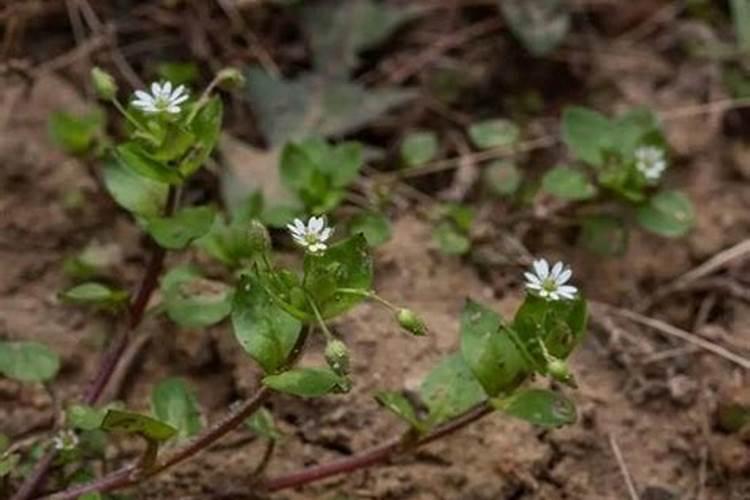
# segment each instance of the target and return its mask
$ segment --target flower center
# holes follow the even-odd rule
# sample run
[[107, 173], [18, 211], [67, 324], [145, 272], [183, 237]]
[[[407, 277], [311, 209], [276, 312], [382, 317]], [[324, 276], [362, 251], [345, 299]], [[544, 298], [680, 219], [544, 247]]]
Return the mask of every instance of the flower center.
[[542, 283], [542, 287], [545, 291], [552, 292], [557, 290], [558, 286], [555, 280], [551, 278], [546, 278]]

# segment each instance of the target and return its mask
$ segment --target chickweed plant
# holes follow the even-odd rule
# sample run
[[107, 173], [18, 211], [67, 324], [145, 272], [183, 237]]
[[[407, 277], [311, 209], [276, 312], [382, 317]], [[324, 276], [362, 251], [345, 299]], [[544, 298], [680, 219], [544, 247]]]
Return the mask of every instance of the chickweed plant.
[[674, 238], [685, 235], [693, 226], [695, 217], [694, 210], [688, 197], [679, 191], [662, 189], [663, 180], [671, 161], [667, 144], [658, 121], [653, 113], [645, 109], [636, 109], [612, 119], [587, 108], [574, 107], [564, 110], [562, 124], [562, 139], [575, 156], [576, 164], [555, 167], [547, 172], [542, 180], [542, 189], [557, 198], [571, 202], [578, 202], [581, 229], [580, 238], [583, 245], [597, 252], [607, 254], [621, 254], [627, 247], [628, 231], [631, 221], [648, 231], [664, 237]]
[[[349, 368], [351, 357], [357, 357], [328, 325], [366, 300], [386, 308], [406, 336], [402, 342], [430, 342], [426, 323], [413, 311], [381, 297], [373, 288], [374, 262], [365, 236], [336, 231], [324, 214], [340, 195], [334, 190], [333, 198], [302, 194], [310, 214], [286, 221], [286, 238], [296, 244], [298, 263], [287, 267], [277, 259], [268, 230], [258, 220], [240, 216], [227, 223], [212, 205], [187, 206], [181, 196], [184, 186], [211, 155], [222, 128], [222, 102], [215, 90], [240, 79], [238, 71], [224, 70], [200, 93], [165, 80], [133, 93], [123, 105], [114, 79], [97, 68], [92, 75], [97, 92], [127, 121], [126, 136], [107, 145], [99, 173], [110, 196], [149, 237], [153, 246], [139, 286], [131, 293], [112, 282], [85, 281], [62, 293], [61, 298], [76, 305], [102, 309], [115, 317], [117, 326], [96, 372], [78, 400], [62, 401], [65, 410], [47, 436], [29, 446], [0, 439], [0, 486], [16, 500], [42, 497], [52, 499], [103, 498], [112, 491], [147, 483], [150, 478], [200, 453], [232, 430], [245, 425], [270, 444], [255, 468], [248, 471], [255, 492], [267, 493], [366, 467], [444, 436], [488, 414], [500, 412], [546, 428], [574, 423], [577, 415], [573, 403], [558, 389], [577, 385], [566, 361], [586, 331], [586, 301], [572, 282], [573, 272], [564, 263], [537, 259], [524, 275], [525, 297], [514, 317], [506, 319], [484, 305], [468, 300], [460, 317], [458, 349], [437, 363], [426, 376], [415, 396], [398, 387], [384, 387], [372, 397], [387, 411], [403, 422], [403, 429], [373, 447], [334, 462], [304, 467], [297, 471], [268, 474], [267, 467], [279, 434], [264, 403], [278, 392], [302, 398], [343, 397], [358, 386]], [[206, 423], [198, 399], [185, 380], [170, 377], [154, 384], [150, 409], [125, 407], [124, 403], [103, 401], [106, 389], [145, 316], [161, 314], [192, 330], [229, 322], [239, 348], [263, 371], [256, 393], [232, 406], [222, 418]], [[602, 167], [601, 182], [639, 202], [646, 197], [642, 190], [660, 174], [665, 159], [653, 148], [634, 153], [627, 176], [607, 171], [609, 162], [622, 159], [598, 148], [582, 158]], [[53, 352], [36, 342], [0, 342], [0, 374], [27, 383], [50, 383], [61, 364]], [[354, 172], [325, 171], [330, 155], [357, 156], [349, 146], [308, 142], [285, 153], [305, 156], [295, 170], [314, 156], [318, 171], [294, 170], [303, 194], [307, 183], [328, 182], [343, 187]], [[197, 264], [166, 269], [166, 253], [192, 249], [205, 252], [226, 267], [225, 279], [208, 278]], [[104, 453], [113, 434], [141, 442], [140, 455], [127, 464]], [[304, 355], [314, 335], [323, 338], [325, 363], [311, 364]], [[156, 288], [161, 287], [160, 302], [152, 301]]]

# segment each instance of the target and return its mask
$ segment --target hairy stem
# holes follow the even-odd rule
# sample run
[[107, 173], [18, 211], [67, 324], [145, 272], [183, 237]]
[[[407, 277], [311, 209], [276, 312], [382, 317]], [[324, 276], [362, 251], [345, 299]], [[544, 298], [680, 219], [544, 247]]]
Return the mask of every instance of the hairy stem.
[[456, 431], [481, 418], [491, 412], [492, 408], [485, 404], [481, 404], [462, 415], [438, 427], [434, 430], [416, 441], [410, 442], [403, 437], [393, 438], [380, 445], [365, 450], [347, 458], [309, 467], [273, 478], [266, 480], [260, 484], [264, 492], [272, 492], [300, 486], [331, 477], [335, 475], [352, 472], [387, 460], [398, 454], [418, 447], [438, 439]]
[[[165, 250], [152, 241], [151, 255], [137, 292], [129, 307], [127, 325], [116, 338], [107, 352], [103, 355], [96, 373], [83, 395], [82, 400], [84, 404], [91, 405], [97, 402], [115, 370], [130, 340], [130, 333], [139, 326], [144, 316], [147, 305], [158, 283], [166, 254]], [[39, 461], [29, 476], [12, 498], [12, 500], [26, 500], [30, 498], [44, 481], [58, 451], [51, 447]], [[178, 196], [176, 188], [170, 187], [164, 212], [167, 217], [172, 214], [176, 208]]]

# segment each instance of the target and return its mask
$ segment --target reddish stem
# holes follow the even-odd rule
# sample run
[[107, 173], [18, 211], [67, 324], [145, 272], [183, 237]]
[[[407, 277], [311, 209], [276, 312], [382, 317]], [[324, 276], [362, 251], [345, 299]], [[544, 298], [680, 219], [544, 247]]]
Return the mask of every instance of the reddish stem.
[[[89, 384], [82, 398], [83, 404], [92, 405], [97, 402], [115, 370], [129, 342], [131, 332], [137, 328], [143, 319], [147, 305], [158, 283], [166, 254], [165, 250], [152, 241], [151, 255], [135, 297], [130, 305], [127, 326], [114, 341], [112, 347], [102, 356], [96, 375]], [[12, 498], [12, 500], [28, 500], [45, 480], [48, 472], [57, 454], [57, 450], [50, 448], [37, 463], [31, 474]], [[173, 214], [177, 204], [177, 189], [170, 186], [164, 212], [166, 216]]]
[[392, 439], [378, 446], [373, 447], [347, 458], [314, 466], [266, 480], [262, 484], [263, 491], [272, 492], [300, 486], [331, 477], [335, 475], [352, 472], [385, 461], [400, 452], [426, 444], [458, 430], [491, 412], [492, 408], [484, 404], [473, 409], [459, 417], [439, 427], [411, 445], [401, 437]]

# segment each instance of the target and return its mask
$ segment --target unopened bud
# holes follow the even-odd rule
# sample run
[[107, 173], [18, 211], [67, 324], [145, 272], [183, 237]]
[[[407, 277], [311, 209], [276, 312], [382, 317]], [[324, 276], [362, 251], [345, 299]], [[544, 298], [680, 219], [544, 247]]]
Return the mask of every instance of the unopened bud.
[[554, 379], [571, 387], [576, 388], [577, 384], [573, 375], [564, 361], [556, 358], [553, 358], [548, 361], [547, 368], [548, 374]]
[[270, 236], [267, 229], [260, 221], [254, 219], [249, 222], [247, 231], [248, 245], [254, 252], [265, 252], [269, 250], [271, 246]]
[[427, 331], [426, 325], [424, 323], [414, 312], [409, 309], [401, 308], [397, 314], [397, 320], [400, 326], [412, 334], [418, 336], [422, 336], [426, 335]]
[[104, 100], [111, 100], [115, 98], [118, 88], [114, 78], [108, 73], [98, 67], [94, 67], [91, 71], [91, 77], [95, 89], [100, 98]]
[[333, 339], [327, 343], [324, 355], [327, 362], [331, 369], [337, 374], [344, 377], [349, 371], [349, 356], [347, 347], [343, 342], [337, 339]]
[[229, 67], [221, 70], [217, 73], [216, 77], [218, 84], [220, 87], [228, 90], [240, 87], [245, 84], [245, 78], [241, 72], [241, 71], [233, 67]]

